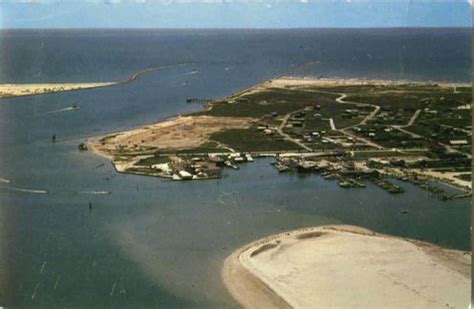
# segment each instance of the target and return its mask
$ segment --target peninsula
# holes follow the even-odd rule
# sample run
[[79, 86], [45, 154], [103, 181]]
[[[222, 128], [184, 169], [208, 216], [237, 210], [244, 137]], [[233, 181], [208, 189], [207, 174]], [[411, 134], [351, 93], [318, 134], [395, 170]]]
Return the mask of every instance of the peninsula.
[[[387, 177], [409, 181], [446, 199], [470, 196], [471, 184], [471, 85], [368, 80], [312, 79], [281, 77], [257, 85], [228, 97], [208, 102], [206, 109], [200, 112], [176, 117], [157, 124], [88, 140], [80, 149], [89, 148], [111, 159], [117, 171], [170, 178], [177, 180], [218, 178], [225, 167], [238, 169], [238, 165], [261, 156], [275, 157], [274, 165], [280, 172], [293, 171], [302, 173], [315, 172], [328, 179], [336, 179], [341, 187], [350, 188], [364, 187], [367, 179], [391, 193], [404, 192], [399, 184], [391, 182]], [[464, 193], [453, 195], [444, 194], [443, 190], [433, 185], [429, 180], [439, 180], [462, 189]]]

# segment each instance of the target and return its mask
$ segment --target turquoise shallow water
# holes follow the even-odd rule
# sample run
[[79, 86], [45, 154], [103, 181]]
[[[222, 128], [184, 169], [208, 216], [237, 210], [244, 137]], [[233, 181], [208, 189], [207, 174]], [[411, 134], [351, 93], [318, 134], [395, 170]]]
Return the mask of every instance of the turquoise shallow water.
[[[308, 69], [334, 76], [361, 76], [362, 68], [366, 67], [365, 77], [397, 77], [431, 79], [464, 80], [469, 74], [470, 51], [466, 46], [470, 33], [460, 29], [447, 34], [442, 31], [413, 34], [373, 32], [330, 33], [305, 31], [264, 33], [247, 31], [233, 32], [102, 32], [72, 33], [54, 32], [2, 34], [3, 54], [2, 81], [75, 81], [123, 79], [136, 69], [158, 65], [189, 62], [189, 66], [175, 67], [145, 74], [135, 82], [115, 87], [11, 99], [0, 101], [0, 178], [10, 179], [11, 183], [0, 183], [0, 235], [1, 239], [0, 302], [25, 307], [235, 307], [220, 281], [220, 270], [224, 258], [241, 245], [271, 233], [307, 226], [342, 223], [360, 225], [380, 232], [425, 240], [448, 247], [462, 249], [469, 249], [469, 199], [441, 202], [416, 187], [403, 183], [406, 194], [391, 195], [369, 184], [366, 189], [342, 190], [337, 184], [316, 176], [280, 175], [265, 158], [242, 166], [239, 171], [226, 171], [226, 177], [217, 181], [191, 182], [170, 182], [155, 178], [116, 174], [108, 159], [77, 151], [77, 145], [87, 137], [129, 128], [163, 119], [176, 114], [198, 110], [202, 106], [184, 103], [187, 96], [213, 98], [226, 95], [278, 74], [294, 65], [303, 63], [318, 55], [321, 66]], [[404, 47], [402, 57], [381, 47], [380, 42]], [[354, 41], [363, 41], [350, 54], [357, 60], [349, 61], [344, 47], [354, 45]], [[78, 103], [80, 110], [45, 114]], [[424, 43], [424, 53], [431, 56], [421, 62], [418, 40]], [[418, 69], [411, 71], [407, 64], [401, 72], [399, 64], [415, 63]], [[46, 190], [46, 194], [27, 192], [18, 189]], [[432, 69], [433, 65], [444, 59], [445, 67]], [[51, 144], [51, 134], [57, 134], [58, 143]], [[400, 208], [409, 209], [409, 215], [400, 215]], [[110, 191], [110, 194], [91, 194], [91, 191]], [[371, 59], [367, 54], [377, 55], [377, 61]], [[380, 64], [392, 63], [391, 69]]]

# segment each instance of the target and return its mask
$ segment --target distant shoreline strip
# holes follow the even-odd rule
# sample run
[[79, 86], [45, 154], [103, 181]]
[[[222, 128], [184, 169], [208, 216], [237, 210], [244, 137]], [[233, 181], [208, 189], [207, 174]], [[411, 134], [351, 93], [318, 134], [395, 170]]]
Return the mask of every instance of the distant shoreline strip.
[[92, 82], [70, 83], [57, 83], [25, 84], [0, 84], [0, 100], [18, 97], [33, 96], [61, 92], [77, 91], [81, 90], [115, 86], [132, 82], [138, 79], [142, 74], [163, 69], [185, 66], [193, 64], [191, 63], [181, 63], [179, 64], [165, 65], [145, 68], [138, 71], [133, 72], [127, 79], [109, 82]]

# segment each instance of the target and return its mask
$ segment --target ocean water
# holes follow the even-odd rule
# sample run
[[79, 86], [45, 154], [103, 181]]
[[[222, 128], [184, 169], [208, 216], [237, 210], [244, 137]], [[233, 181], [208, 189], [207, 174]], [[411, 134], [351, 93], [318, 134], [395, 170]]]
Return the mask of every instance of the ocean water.
[[[280, 175], [264, 159], [242, 166], [239, 171], [228, 171], [222, 180], [199, 182], [171, 182], [156, 178], [117, 174], [108, 160], [77, 149], [77, 145], [88, 137], [131, 128], [202, 108], [199, 104], [185, 104], [186, 97], [218, 98], [286, 72], [302, 76], [346, 77], [470, 82], [471, 66], [471, 29], [430, 29], [328, 30], [291, 30], [41, 30], [5, 31], [0, 33], [0, 83], [74, 82], [124, 80], [136, 70], [163, 65], [161, 70], [146, 73], [133, 82], [112, 87], [0, 100], [0, 178], [11, 182], [0, 182], [0, 304], [28, 307], [111, 307], [236, 307], [219, 279], [224, 258], [243, 244], [275, 232], [320, 224], [355, 224], [384, 233], [420, 239], [452, 248], [469, 250], [470, 203], [468, 199], [445, 202], [432, 198], [429, 193], [404, 183], [405, 194], [391, 195], [369, 184], [366, 189], [343, 190], [334, 183], [316, 176]], [[80, 110], [55, 112], [76, 103]], [[313, 65], [291, 70], [309, 61], [318, 61]], [[398, 213], [401, 208], [410, 210], [409, 216]], [[52, 134], [57, 136], [58, 143], [51, 143]]]

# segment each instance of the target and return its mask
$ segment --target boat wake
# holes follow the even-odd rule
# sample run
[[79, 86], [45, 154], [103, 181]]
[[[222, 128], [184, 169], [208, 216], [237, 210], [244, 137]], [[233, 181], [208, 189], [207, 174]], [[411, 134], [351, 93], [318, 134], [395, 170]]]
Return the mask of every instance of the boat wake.
[[37, 114], [37, 116], [41, 116], [51, 114], [63, 112], [77, 110], [79, 109], [79, 106], [75, 105], [71, 106], [64, 108], [48, 111], [43, 113]]
[[110, 194], [112, 193], [109, 191], [82, 191], [78, 193], [83, 194], [101, 195]]
[[197, 71], [191, 71], [184, 74], [186, 75], [192, 75], [197, 74], [200, 72], [196, 70]]
[[38, 194], [46, 194], [49, 193], [45, 190], [32, 189], [15, 187], [7, 186], [2, 186], [1, 188], [13, 191], [21, 192], [25, 193]]

